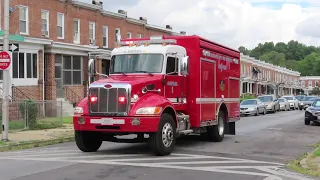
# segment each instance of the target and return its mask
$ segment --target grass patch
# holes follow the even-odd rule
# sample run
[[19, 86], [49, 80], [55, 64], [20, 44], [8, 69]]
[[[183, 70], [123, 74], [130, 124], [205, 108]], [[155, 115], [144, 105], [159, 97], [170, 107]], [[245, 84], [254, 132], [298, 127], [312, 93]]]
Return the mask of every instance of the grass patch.
[[[38, 118], [36, 126], [27, 130], [37, 130], [48, 129], [52, 129], [62, 127], [64, 127], [65, 124], [72, 124], [73, 122], [72, 117], [56, 117], [52, 118], [45, 118], [39, 119]], [[13, 121], [9, 121], [9, 130], [12, 131], [19, 130], [23, 130], [25, 127], [25, 121], [21, 120], [23, 121], [11, 120]], [[0, 124], [2, 124], [2, 122], [0, 119]], [[2, 131], [2, 129], [0, 129], [0, 134]]]
[[0, 141], [0, 152], [4, 152], [17, 150], [28, 149], [38, 147], [42, 147], [57, 144], [70, 142], [74, 142], [74, 138], [73, 136], [71, 137], [61, 137], [49, 140], [28, 141], [18, 142], [6, 142]]
[[[320, 156], [320, 143], [319, 143], [314, 146], [316, 148], [314, 152], [313, 150], [313, 153], [309, 155], [306, 153], [302, 155], [298, 158], [297, 159], [290, 162], [286, 165], [287, 167], [288, 168], [292, 170], [301, 174], [303, 174], [311, 176], [320, 177], [320, 170], [319, 165], [315, 164], [313, 162], [315, 158], [319, 158]], [[308, 167], [304, 167], [302, 163], [301, 164], [302, 159]]]

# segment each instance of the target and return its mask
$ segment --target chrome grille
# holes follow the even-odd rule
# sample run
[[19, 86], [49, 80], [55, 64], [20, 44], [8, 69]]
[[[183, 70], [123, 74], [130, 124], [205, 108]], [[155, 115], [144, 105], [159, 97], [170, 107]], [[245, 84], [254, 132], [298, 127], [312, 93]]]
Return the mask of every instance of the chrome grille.
[[[91, 87], [89, 90], [89, 110], [90, 114], [99, 114], [120, 115], [125, 115], [128, 111], [130, 101], [128, 97], [129, 97], [128, 89], [126, 88], [120, 87], [122, 88], [116, 87], [111, 88], [97, 87]], [[97, 101], [95, 102], [91, 102], [90, 97], [97, 97]]]

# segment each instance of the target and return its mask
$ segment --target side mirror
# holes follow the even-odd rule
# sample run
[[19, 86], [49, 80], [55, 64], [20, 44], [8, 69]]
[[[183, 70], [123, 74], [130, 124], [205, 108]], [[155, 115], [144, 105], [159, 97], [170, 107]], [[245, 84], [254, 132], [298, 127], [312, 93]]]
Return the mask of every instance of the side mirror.
[[180, 65], [180, 71], [182, 75], [188, 75], [188, 68], [189, 60], [189, 56], [185, 56], [187, 57], [183, 57], [181, 60]]

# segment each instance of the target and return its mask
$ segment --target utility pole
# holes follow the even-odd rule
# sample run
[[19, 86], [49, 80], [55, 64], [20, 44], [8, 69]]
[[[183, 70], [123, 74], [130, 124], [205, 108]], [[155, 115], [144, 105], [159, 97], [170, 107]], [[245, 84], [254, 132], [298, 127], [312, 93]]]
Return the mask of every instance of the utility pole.
[[[2, 115], [2, 139], [3, 141], [7, 141], [9, 140], [8, 137], [9, 111], [9, 101], [10, 81], [10, 66], [7, 70], [3, 70], [3, 96]], [[3, 50], [4, 52], [8, 52], [9, 50], [9, 9], [10, 5], [9, 4], [9, 0], [4, 0], [4, 31], [3, 46]]]

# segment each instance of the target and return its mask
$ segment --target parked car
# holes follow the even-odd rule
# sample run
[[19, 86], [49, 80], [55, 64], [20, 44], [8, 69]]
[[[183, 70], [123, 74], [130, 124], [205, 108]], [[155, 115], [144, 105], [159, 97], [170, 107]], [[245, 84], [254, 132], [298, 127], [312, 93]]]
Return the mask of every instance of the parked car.
[[283, 96], [281, 97], [287, 99], [290, 105], [290, 108], [294, 110], [297, 109], [299, 109], [299, 101], [294, 97], [296, 96]]
[[313, 103], [306, 109], [305, 114], [305, 125], [310, 125], [311, 121], [312, 121], [317, 124], [319, 124], [320, 122], [320, 100], [319, 98], [315, 98], [317, 99], [314, 99]]
[[308, 106], [312, 106], [311, 105], [316, 98], [317, 100], [317, 96], [307, 96], [303, 98], [300, 102], [299, 106], [300, 110], [304, 109], [305, 111]]
[[260, 95], [262, 96], [258, 96], [257, 99], [258, 99], [264, 103], [267, 111], [270, 112], [270, 111], [274, 113], [277, 111], [280, 111], [280, 105], [277, 97], [275, 96], [277, 95]]
[[247, 116], [248, 115], [254, 115], [259, 116], [257, 115], [261, 114], [265, 115], [266, 113], [266, 109], [265, 104], [258, 99], [245, 99], [247, 100], [243, 100], [240, 104], [240, 114], [243, 115]]
[[279, 98], [278, 101], [279, 99], [280, 109], [281, 110], [287, 111], [290, 110], [290, 105], [287, 99], [283, 98]]
[[305, 95], [298, 95], [294, 97], [299, 101], [300, 101], [305, 97], [307, 96]]

